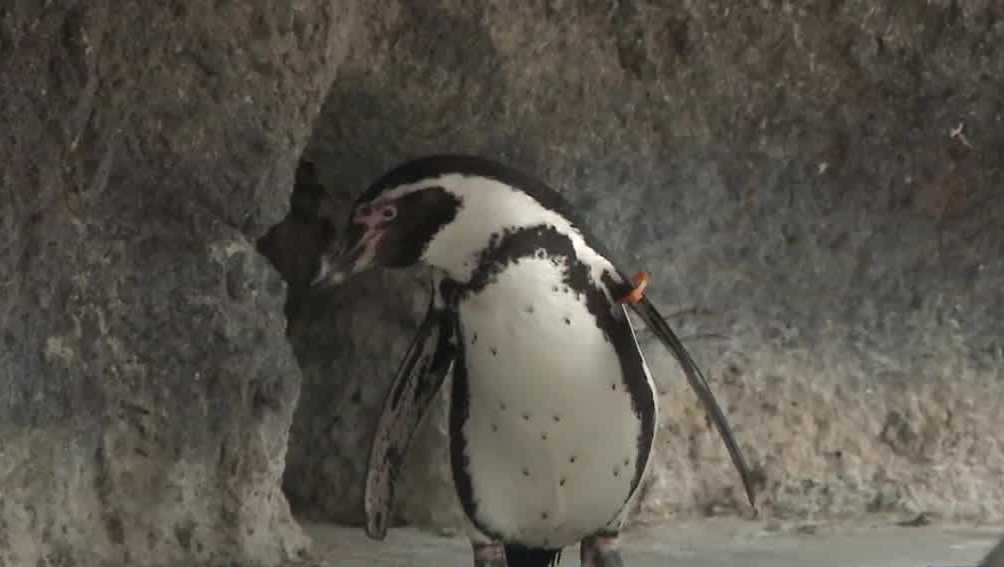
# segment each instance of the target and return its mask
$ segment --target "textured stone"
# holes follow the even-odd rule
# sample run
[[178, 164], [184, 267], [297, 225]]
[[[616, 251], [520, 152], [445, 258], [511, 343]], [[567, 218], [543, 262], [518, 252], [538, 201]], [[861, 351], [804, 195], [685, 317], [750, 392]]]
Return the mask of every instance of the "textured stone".
[[304, 0], [278, 6], [264, 1], [97, 2], [13, 2], [0, 9], [0, 287], [0, 566], [59, 565], [275, 564], [299, 553], [306, 543], [279, 488], [292, 413], [298, 396], [300, 375], [284, 332], [284, 283], [254, 247], [255, 239], [286, 214], [294, 167], [347, 43], [350, 12], [337, 3]]
[[[998, 407], [1004, 402], [1004, 192], [1002, 98], [1004, 15], [993, 0], [880, 5], [862, 0], [806, 2], [570, 2], [408, 2], [384, 0], [366, 4], [354, 49], [330, 94], [307, 153], [330, 195], [323, 214], [341, 223], [352, 198], [380, 173], [405, 159], [432, 152], [461, 151], [499, 158], [551, 182], [573, 202], [627, 270], [647, 269], [655, 276], [651, 293], [683, 335], [722, 399], [758, 476], [764, 515], [807, 518], [886, 513], [977, 520], [1004, 520], [1004, 422]], [[375, 414], [422, 307], [421, 272], [366, 274], [328, 296], [315, 297], [291, 288], [298, 309], [289, 332], [304, 372], [304, 394], [293, 428], [285, 488], [294, 504], [320, 517], [360, 521], [360, 484]], [[647, 353], [664, 391], [659, 450], [637, 519], [652, 520], [672, 515], [746, 513], [739, 485], [722, 447], [672, 361], [643, 333]], [[409, 457], [401, 517], [447, 526], [453, 518], [441, 407]], [[306, 277], [287, 267], [292, 283]], [[324, 233], [316, 218], [303, 224]]]

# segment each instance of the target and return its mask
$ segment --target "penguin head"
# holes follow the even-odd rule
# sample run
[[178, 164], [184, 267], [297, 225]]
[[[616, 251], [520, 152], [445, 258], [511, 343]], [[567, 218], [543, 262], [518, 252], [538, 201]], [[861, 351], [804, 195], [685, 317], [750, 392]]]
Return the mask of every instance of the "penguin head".
[[585, 227], [576, 218], [570, 206], [557, 192], [533, 177], [495, 161], [481, 157], [457, 154], [440, 154], [413, 159], [392, 169], [374, 182], [353, 205], [343, 237], [323, 254], [312, 285], [325, 287], [339, 284], [351, 276], [373, 267], [408, 267], [420, 262], [438, 269], [460, 282], [470, 279], [483, 253], [498, 245], [498, 240], [510, 233], [539, 226], [548, 226], [572, 240], [582, 260], [590, 264], [594, 279], [599, 282], [603, 272], [617, 273], [595, 241], [586, 235]]
[[459, 199], [440, 186], [417, 183], [406, 186], [375, 186], [360, 197], [352, 207], [344, 235], [322, 254], [319, 268], [312, 282], [312, 286], [331, 286], [339, 284], [354, 275], [374, 267], [401, 268], [412, 266], [420, 262], [424, 251], [437, 232], [455, 218], [460, 204]]

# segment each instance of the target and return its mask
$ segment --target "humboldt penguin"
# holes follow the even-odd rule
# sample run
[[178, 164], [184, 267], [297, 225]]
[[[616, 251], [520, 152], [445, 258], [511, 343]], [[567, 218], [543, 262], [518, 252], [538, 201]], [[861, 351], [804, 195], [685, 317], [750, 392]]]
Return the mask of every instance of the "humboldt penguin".
[[648, 468], [659, 420], [656, 390], [627, 310], [634, 311], [674, 355], [723, 438], [753, 505], [753, 491], [748, 467], [724, 415], [695, 361], [646, 295], [647, 274], [628, 277], [560, 195], [536, 178], [486, 158], [460, 155], [438, 155], [412, 160], [384, 174], [354, 202], [344, 237], [321, 257], [314, 284], [329, 287], [372, 267], [401, 268], [421, 264], [432, 267], [432, 290], [427, 313], [391, 384], [371, 447], [364, 499], [369, 537], [381, 539], [386, 535], [395, 478], [414, 433], [447, 375], [453, 375], [449, 411], [449, 446], [453, 482], [464, 511], [476, 567], [544, 567], [557, 563], [562, 548], [579, 543], [582, 564], [591, 567], [619, 567], [618, 534]]

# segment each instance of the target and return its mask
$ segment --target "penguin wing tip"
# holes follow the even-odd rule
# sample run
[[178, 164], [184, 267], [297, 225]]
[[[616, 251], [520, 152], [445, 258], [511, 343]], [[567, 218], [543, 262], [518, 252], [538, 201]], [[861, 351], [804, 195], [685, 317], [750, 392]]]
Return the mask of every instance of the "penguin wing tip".
[[372, 496], [372, 487], [370, 483], [367, 483], [364, 505], [365, 517], [365, 531], [367, 536], [371, 539], [381, 541], [385, 539], [388, 531], [388, 524], [387, 520], [388, 508], [387, 504], [390, 500], [390, 496], [384, 499], [377, 499]]
[[746, 486], [746, 493], [747, 497], [750, 507], [751, 515], [752, 513], [751, 519], [755, 520], [760, 518], [760, 511], [757, 505], [755, 494], [751, 486]]

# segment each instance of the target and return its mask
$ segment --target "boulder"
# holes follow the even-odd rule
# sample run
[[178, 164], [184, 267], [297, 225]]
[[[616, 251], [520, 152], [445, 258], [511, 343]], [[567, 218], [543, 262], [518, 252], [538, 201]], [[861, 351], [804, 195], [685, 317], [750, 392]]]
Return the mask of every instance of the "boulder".
[[295, 166], [346, 48], [354, 12], [347, 3], [300, 0], [291, 3], [208, 1], [13, 2], [0, 10], [0, 321], [0, 566], [60, 565], [276, 564], [301, 554], [307, 544], [280, 489], [291, 416], [299, 394], [300, 372], [285, 334], [285, 283], [255, 248], [256, 239], [286, 214]]

